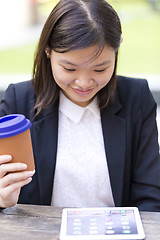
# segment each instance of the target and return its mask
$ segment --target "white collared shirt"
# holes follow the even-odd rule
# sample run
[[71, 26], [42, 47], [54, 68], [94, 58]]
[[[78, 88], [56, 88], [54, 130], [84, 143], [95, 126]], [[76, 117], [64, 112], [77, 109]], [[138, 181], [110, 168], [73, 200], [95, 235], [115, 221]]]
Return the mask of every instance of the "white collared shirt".
[[96, 97], [87, 107], [82, 107], [75, 104], [67, 98], [61, 92], [60, 96], [59, 115], [58, 140], [57, 159], [55, 173], [52, 200], [51, 205], [61, 207], [87, 207], [114, 206], [114, 203], [111, 188], [105, 151], [101, 124], [100, 113], [97, 103]]

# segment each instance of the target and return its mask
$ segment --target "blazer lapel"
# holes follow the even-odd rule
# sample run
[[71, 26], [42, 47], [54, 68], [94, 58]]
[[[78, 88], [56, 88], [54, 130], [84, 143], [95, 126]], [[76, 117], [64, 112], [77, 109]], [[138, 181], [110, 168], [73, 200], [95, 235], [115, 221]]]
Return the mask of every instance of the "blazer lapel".
[[39, 120], [33, 123], [32, 126], [32, 138], [34, 139], [33, 144], [34, 142], [33, 149], [34, 147], [35, 160], [36, 170], [38, 173], [38, 179], [41, 199], [41, 203], [45, 205], [49, 205], [51, 201], [54, 174], [56, 162], [57, 145], [58, 127], [58, 103], [57, 103], [53, 105], [53, 107], [43, 111], [39, 117], [38, 116]]
[[118, 98], [117, 94], [114, 103], [102, 111], [101, 116], [102, 122], [102, 126], [104, 138], [104, 142], [105, 146], [107, 160], [110, 177], [111, 185], [113, 196], [115, 203], [116, 206], [120, 206], [122, 202], [123, 184], [124, 163], [125, 157], [125, 140], [126, 142], [125, 135], [125, 119], [122, 118], [118, 116], [118, 112], [120, 111], [122, 107], [118, 99]]

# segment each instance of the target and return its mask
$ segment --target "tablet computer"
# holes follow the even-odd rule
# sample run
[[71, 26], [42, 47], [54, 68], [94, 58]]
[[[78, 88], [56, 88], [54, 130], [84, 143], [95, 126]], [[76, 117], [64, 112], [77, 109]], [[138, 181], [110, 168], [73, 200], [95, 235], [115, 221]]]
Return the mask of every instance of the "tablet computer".
[[116, 239], [123, 240], [125, 239], [130, 240], [137, 239], [137, 240], [146, 238], [145, 236], [138, 208], [134, 207], [114, 207], [110, 208], [67, 208], [63, 209], [62, 216], [61, 228], [60, 233], [60, 240], [106, 240], [111, 239], [109, 240]]

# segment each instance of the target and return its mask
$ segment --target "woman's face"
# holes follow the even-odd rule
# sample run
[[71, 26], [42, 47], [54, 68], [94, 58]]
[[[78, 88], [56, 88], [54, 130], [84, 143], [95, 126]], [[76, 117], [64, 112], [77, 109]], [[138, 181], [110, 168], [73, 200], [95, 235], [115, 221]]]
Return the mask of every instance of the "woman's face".
[[93, 99], [97, 92], [103, 88], [110, 80], [112, 76], [114, 70], [115, 62], [115, 51], [111, 47], [105, 46], [102, 52], [98, 57], [94, 58], [95, 54], [97, 50], [97, 45], [91, 47], [83, 49], [70, 51], [65, 53], [58, 53], [52, 50], [50, 59], [51, 61], [52, 74], [57, 84], [62, 90], [66, 97], [76, 104], [83, 107], [88, 105]]

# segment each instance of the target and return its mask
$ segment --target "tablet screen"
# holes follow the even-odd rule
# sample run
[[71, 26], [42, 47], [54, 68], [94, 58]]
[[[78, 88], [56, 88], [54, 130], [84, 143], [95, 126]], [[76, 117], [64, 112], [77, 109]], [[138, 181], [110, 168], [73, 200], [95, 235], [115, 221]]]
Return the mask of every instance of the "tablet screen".
[[69, 209], [64, 211], [62, 219], [62, 223], [64, 220], [64, 225], [62, 226], [61, 233], [64, 238], [64, 234], [69, 239], [93, 239], [144, 239], [144, 234], [142, 225], [138, 210], [139, 209], [133, 208], [86, 208], [84, 209], [78, 208], [76, 209]]

